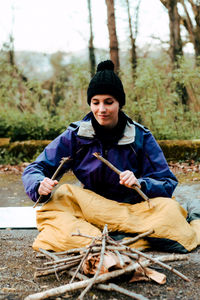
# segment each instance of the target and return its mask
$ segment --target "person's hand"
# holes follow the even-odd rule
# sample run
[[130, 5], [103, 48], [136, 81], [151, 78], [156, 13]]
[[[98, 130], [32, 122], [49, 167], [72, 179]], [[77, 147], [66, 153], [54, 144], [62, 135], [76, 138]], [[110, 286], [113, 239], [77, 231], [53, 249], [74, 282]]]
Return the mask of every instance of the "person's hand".
[[135, 177], [134, 173], [128, 170], [121, 172], [120, 175], [120, 184], [127, 186], [125, 187], [130, 187], [134, 185], [136, 185], [140, 188], [141, 188], [140, 184], [136, 177]]
[[47, 195], [51, 193], [54, 186], [58, 184], [58, 181], [57, 180], [53, 180], [47, 177], [45, 177], [41, 182], [39, 186], [38, 191], [39, 195]]

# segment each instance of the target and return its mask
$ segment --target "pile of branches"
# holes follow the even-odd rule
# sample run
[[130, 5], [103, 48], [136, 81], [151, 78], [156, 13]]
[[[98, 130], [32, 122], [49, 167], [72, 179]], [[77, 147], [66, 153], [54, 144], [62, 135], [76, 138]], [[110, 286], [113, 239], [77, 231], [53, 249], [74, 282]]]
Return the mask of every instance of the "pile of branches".
[[[40, 249], [41, 255], [45, 256], [48, 260], [41, 268], [37, 268], [34, 277], [48, 276], [50, 274], [54, 274], [59, 281], [59, 272], [66, 272], [72, 277], [68, 284], [64, 285], [41, 292], [27, 296], [24, 300], [33, 300], [46, 299], [50, 297], [59, 296], [65, 293], [77, 290], [78, 289], [83, 289], [83, 290], [77, 299], [83, 299], [86, 294], [93, 286], [99, 290], [114, 291], [127, 295], [131, 298], [142, 300], [148, 299], [146, 297], [123, 288], [113, 283], [103, 284], [102, 283], [122, 275], [127, 274], [132, 272], [134, 274], [131, 281], [136, 281], [135, 275], [143, 278], [147, 277], [151, 278], [160, 283], [165, 283], [165, 277], [164, 273], [161, 280], [155, 280], [157, 271], [153, 271], [148, 266], [156, 264], [165, 269], [169, 270], [181, 278], [186, 281], [190, 281], [186, 276], [170, 266], [164, 263], [164, 261], [168, 261], [183, 260], [187, 259], [187, 255], [180, 255], [174, 254], [159, 256], [148, 255], [136, 249], [127, 246], [146, 236], [152, 234], [152, 231], [141, 234], [135, 237], [120, 241], [115, 241], [108, 235], [107, 224], [105, 226], [101, 237], [94, 237], [82, 234], [80, 232], [72, 234], [75, 236], [80, 236], [90, 238], [91, 242], [88, 246], [55, 253]], [[74, 282], [75, 278], [79, 280]]]

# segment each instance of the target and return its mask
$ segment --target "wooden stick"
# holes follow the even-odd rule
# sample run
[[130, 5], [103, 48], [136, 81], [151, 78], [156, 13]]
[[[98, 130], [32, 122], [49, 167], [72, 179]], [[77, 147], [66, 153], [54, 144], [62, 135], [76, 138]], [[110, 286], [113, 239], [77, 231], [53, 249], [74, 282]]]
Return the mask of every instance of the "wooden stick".
[[[51, 178], [53, 180], [55, 180], [60, 170], [65, 163], [71, 159], [70, 157], [63, 157], [60, 162], [60, 164]], [[33, 208], [34, 208], [38, 205], [41, 200], [43, 196], [44, 195], [40, 195], [38, 199], [34, 205], [33, 204]]]
[[89, 246], [89, 247], [86, 252], [81, 261], [78, 267], [70, 281], [70, 283], [72, 283], [74, 279], [76, 276], [76, 275], [79, 271], [82, 266], [82, 265], [84, 261], [87, 257], [89, 254], [91, 250], [91, 246], [92, 247], [95, 240], [95, 239], [94, 237], [90, 245]]
[[[141, 300], [148, 300], [148, 298], [142, 296], [142, 295], [134, 293], [134, 292], [127, 290], [123, 288], [118, 287], [117, 285], [113, 286], [115, 284], [110, 283], [108, 284], [104, 284], [98, 283], [100, 284], [95, 285], [95, 288], [102, 290], [109, 291], [114, 291], [119, 292], [121, 293], [129, 296], [129, 294], [131, 298]], [[83, 280], [87, 280], [88, 278], [87, 276], [79, 273], [77, 273], [76, 276], [78, 279]], [[72, 275], [74, 274], [74, 271], [68, 271], [69, 274]]]
[[88, 246], [84, 247], [78, 248], [75, 248], [59, 252], [56, 252], [57, 257], [58, 256], [61, 256], [69, 254], [77, 253], [78, 251], [78, 253], [83, 252], [85, 252]]
[[75, 260], [76, 259], [80, 259], [85, 255], [83, 254], [79, 254], [81, 255], [77, 255], [68, 257], [61, 259], [58, 258], [54, 261], [49, 261], [43, 264], [46, 265], [51, 265], [64, 263]]
[[114, 251], [118, 258], [120, 263], [120, 265], [122, 268], [125, 264], [123, 258], [121, 254], [118, 250], [114, 250]]
[[[96, 152], [92, 154], [96, 157], [96, 158], [100, 160], [104, 163], [111, 169], [116, 173], [119, 175], [121, 174], [121, 171], [118, 169], [107, 160], [100, 155]], [[131, 188], [137, 191], [140, 196], [146, 201], [148, 202], [149, 206], [149, 208], [153, 207], [150, 205], [150, 200], [142, 191], [137, 185], [134, 185], [128, 188]]]
[[113, 283], [109, 283], [108, 285], [104, 284], [100, 284], [96, 287], [103, 289], [101, 290], [112, 291], [119, 292], [119, 293], [129, 296], [131, 298], [139, 300], [147, 300], [149, 299], [143, 296], [144, 295], [137, 294], [133, 292], [118, 286], [119, 285], [117, 285]]
[[36, 271], [34, 274], [34, 278], [41, 277], [46, 275], [53, 274], [54, 274], [56, 270], [56, 272], [60, 272], [62, 271], [70, 268], [77, 265], [78, 264], [80, 260], [78, 260], [61, 266], [49, 268], [48, 269]]
[[98, 266], [98, 268], [94, 276], [91, 281], [85, 289], [80, 295], [78, 299], [81, 300], [82, 300], [85, 295], [89, 290], [95, 282], [100, 272], [101, 268], [103, 264], [104, 256], [105, 252], [106, 240], [107, 234], [108, 236], [107, 223], [104, 227], [103, 233], [102, 236], [102, 246], [100, 256], [100, 260]]
[[39, 248], [39, 251], [45, 255], [46, 256], [54, 260], [58, 260], [57, 256], [53, 253], [41, 248]]
[[148, 231], [143, 233], [136, 236], [137, 237], [129, 238], [127, 239], [122, 241], [120, 244], [125, 245], [127, 245], [137, 241], [138, 240], [144, 237], [148, 236], [153, 233], [154, 233], [154, 230], [150, 230]]
[[[81, 236], [86, 238], [93, 239], [94, 237], [89, 235], [83, 234], [79, 232], [77, 233], [72, 233], [71, 236]], [[101, 237], [96, 236], [95, 238], [96, 240], [100, 240], [103, 238]]]

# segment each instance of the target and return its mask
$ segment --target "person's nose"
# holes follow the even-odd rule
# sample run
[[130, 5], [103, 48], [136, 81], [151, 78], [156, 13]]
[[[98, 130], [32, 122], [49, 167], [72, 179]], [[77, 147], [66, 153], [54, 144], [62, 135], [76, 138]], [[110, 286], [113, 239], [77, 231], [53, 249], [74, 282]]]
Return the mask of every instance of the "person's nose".
[[99, 111], [101, 112], [105, 112], [106, 110], [106, 108], [104, 104], [102, 102], [99, 107]]

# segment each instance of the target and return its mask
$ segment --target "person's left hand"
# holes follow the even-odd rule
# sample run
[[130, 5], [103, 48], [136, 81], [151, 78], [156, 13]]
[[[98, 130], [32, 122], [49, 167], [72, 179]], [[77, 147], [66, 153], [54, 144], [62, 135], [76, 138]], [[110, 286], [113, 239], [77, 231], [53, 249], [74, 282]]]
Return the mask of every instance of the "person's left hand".
[[141, 187], [139, 182], [132, 171], [127, 170], [120, 173], [120, 184], [125, 185], [127, 187], [132, 187], [133, 185], [137, 185], [140, 189]]

